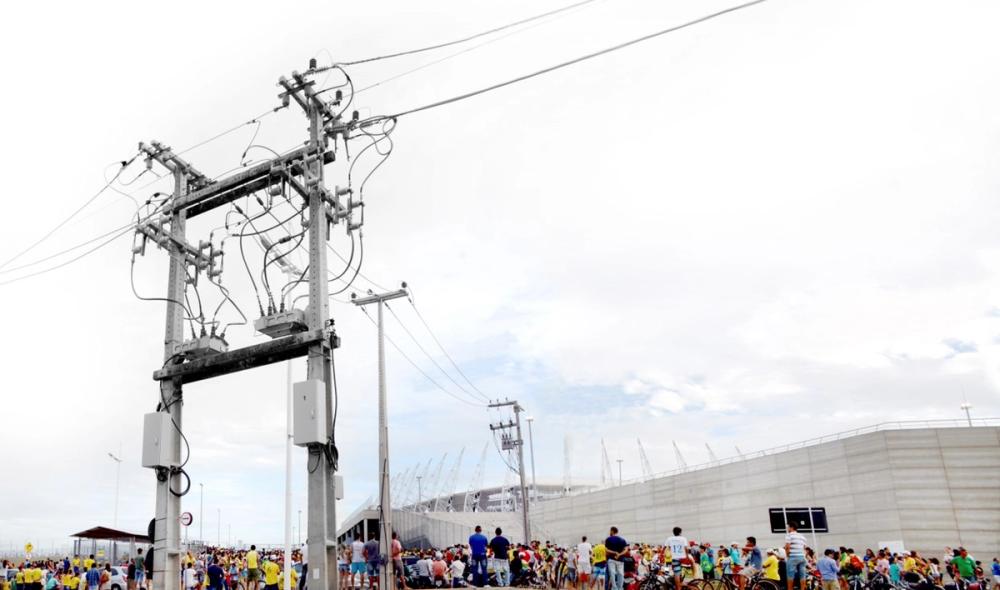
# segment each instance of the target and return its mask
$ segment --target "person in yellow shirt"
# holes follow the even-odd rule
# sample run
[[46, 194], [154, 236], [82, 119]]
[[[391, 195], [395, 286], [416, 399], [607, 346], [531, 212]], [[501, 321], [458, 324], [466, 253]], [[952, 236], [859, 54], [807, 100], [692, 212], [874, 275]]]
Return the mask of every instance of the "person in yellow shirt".
[[[291, 567], [290, 572], [290, 586], [293, 590], [298, 588], [298, 575], [295, 569]], [[282, 571], [278, 578], [278, 590], [284, 590], [284, 572], [282, 566]]]
[[25, 590], [26, 586], [26, 582], [24, 568], [23, 563], [18, 569], [15, 575], [15, 584], [19, 590]]
[[94, 555], [92, 553], [88, 558], [84, 559], [84, 569], [85, 571], [89, 571], [94, 563], [95, 563]]
[[265, 559], [263, 566], [263, 570], [265, 586], [265, 590], [278, 590], [278, 582], [281, 569], [279, 565], [271, 560]]
[[916, 567], [916, 561], [911, 553], [904, 553], [905, 557], [903, 561], [902, 569], [904, 573], [909, 572], [915, 571]]
[[260, 578], [260, 572], [258, 563], [259, 557], [255, 545], [251, 545], [251, 549], [246, 553], [247, 575], [247, 586], [250, 588], [256, 588], [256, 583]]
[[71, 563], [73, 567], [73, 572], [75, 575], [79, 575], [79, 569], [81, 565], [81, 561], [79, 555], [80, 554], [74, 554], [74, 558], [73, 558]]
[[768, 549], [766, 558], [762, 564], [765, 579], [776, 581], [780, 581], [779, 568], [779, 562], [775, 554], [775, 549]]

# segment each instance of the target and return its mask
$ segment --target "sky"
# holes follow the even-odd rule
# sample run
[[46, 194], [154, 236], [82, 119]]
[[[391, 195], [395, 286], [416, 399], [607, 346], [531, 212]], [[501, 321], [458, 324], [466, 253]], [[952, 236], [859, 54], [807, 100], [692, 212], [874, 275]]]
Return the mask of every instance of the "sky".
[[[500, 90], [398, 119], [392, 154], [365, 185], [364, 273], [352, 290], [410, 284], [416, 307], [472, 384], [490, 397], [516, 398], [533, 418], [533, 445], [539, 482], [563, 482], [567, 446], [572, 482], [593, 483], [600, 479], [601, 439], [627, 479], [641, 476], [637, 437], [656, 472], [675, 468], [674, 441], [689, 464], [724, 457], [883, 422], [964, 418], [960, 404], [971, 403], [973, 417], [1000, 416], [1000, 206], [1000, 84], [996, 2], [770, 0], [761, 5]], [[564, 5], [555, 1], [487, 3], [430, 0], [353, 3], [174, 2], [168, 8], [132, 2], [17, 4], [0, 25], [0, 47], [8, 90], [0, 95], [7, 200], [0, 221], [3, 260], [39, 238], [98, 191], [141, 141], [156, 139], [182, 150], [278, 106], [276, 79], [309, 63], [352, 60], [448, 41]], [[118, 528], [143, 531], [154, 510], [154, 474], [140, 466], [142, 414], [154, 410], [158, 394], [150, 375], [162, 361], [163, 302], [140, 301], [132, 294], [128, 236], [64, 267], [0, 287], [4, 321], [0, 455], [8, 483], [0, 487], [0, 548], [63, 543], [69, 533], [115, 520], [116, 465], [106, 454], [122, 452]], [[278, 365], [186, 386], [183, 415], [193, 490], [182, 502], [195, 516], [191, 538], [263, 544], [281, 542], [283, 532], [285, 366]], [[400, 112], [530, 72], [727, 7], [717, 0], [603, 0], [468, 45], [347, 68], [357, 89], [427, 66], [356, 94], [353, 105], [362, 117]], [[479, 406], [450, 379], [466, 387], [406, 301], [391, 308], [450, 377], [443, 375], [388, 313], [386, 332], [449, 396], [390, 347], [387, 355], [392, 472], [464, 454], [455, 487], [468, 488], [493, 422], [508, 416]], [[372, 324], [344, 295], [330, 304], [344, 346], [336, 352], [340, 404], [337, 437], [346, 497], [336, 508], [342, 518], [375, 493], [377, 464], [376, 339]], [[287, 108], [183, 154], [210, 177], [237, 170], [249, 143], [283, 151], [306, 139], [302, 112]], [[17, 264], [37, 260], [128, 223], [135, 210], [129, 198], [109, 190]], [[151, 247], [135, 264], [135, 289], [144, 297], [164, 294], [167, 257]], [[249, 312], [257, 305], [232, 243], [223, 280]], [[129, 168], [113, 187], [143, 200], [167, 184], [152, 184], [139, 163]], [[305, 510], [305, 455], [296, 448], [293, 511]], [[488, 448], [484, 484], [512, 481], [493, 447]], [[346, 186], [346, 157], [327, 168], [327, 184]], [[234, 348], [263, 340], [235, 326], [228, 335]], [[205, 239], [218, 219], [191, 222], [189, 238]], [[332, 246], [347, 253], [350, 240], [338, 229]], [[378, 162], [368, 154], [355, 165], [365, 174]]]

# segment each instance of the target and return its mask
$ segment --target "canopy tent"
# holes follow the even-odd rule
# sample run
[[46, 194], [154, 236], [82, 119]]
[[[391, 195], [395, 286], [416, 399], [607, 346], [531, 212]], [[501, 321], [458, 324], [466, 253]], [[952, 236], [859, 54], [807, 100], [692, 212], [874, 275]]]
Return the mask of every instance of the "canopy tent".
[[129, 555], [135, 556], [135, 543], [150, 544], [151, 540], [147, 534], [133, 533], [101, 526], [97, 526], [71, 535], [69, 536], [81, 539], [75, 542], [74, 553], [80, 554], [85, 552], [82, 545], [84, 538], [92, 541], [90, 553], [97, 554], [97, 541], [108, 541], [111, 561], [116, 564], [118, 560], [118, 551], [117, 542], [129, 542]]
[[146, 534], [138, 533], [132, 533], [101, 526], [97, 526], [75, 534], [69, 535], [72, 537], [95, 540], [128, 541], [133, 541], [139, 543], [150, 543], [151, 541]]

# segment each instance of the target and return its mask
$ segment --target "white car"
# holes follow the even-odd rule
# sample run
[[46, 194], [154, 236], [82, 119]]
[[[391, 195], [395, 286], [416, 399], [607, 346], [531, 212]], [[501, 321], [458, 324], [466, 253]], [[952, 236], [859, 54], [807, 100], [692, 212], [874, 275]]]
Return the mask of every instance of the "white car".
[[124, 567], [112, 567], [110, 580], [106, 583], [100, 586], [100, 590], [127, 590], [128, 586], [127, 581], [127, 569]]

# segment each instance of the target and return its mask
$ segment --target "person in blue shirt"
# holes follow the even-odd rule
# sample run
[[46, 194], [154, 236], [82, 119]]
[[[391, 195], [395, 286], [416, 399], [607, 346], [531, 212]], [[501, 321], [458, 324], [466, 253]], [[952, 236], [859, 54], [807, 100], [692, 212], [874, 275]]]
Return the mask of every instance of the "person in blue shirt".
[[838, 577], [840, 568], [838, 562], [834, 557], [837, 553], [832, 549], [826, 549], [822, 558], [817, 563], [817, 569], [820, 574], [823, 590], [839, 590]]
[[497, 527], [495, 531], [495, 537], [490, 541], [489, 546], [493, 554], [493, 569], [496, 574], [497, 582], [500, 587], [507, 587], [510, 581], [510, 569], [509, 554], [510, 542], [502, 534], [502, 529]]
[[473, 583], [476, 587], [483, 587], [487, 581], [487, 550], [488, 540], [486, 536], [482, 534], [482, 527], [478, 525], [475, 528], [475, 533], [469, 537], [470, 561], [470, 565], [472, 569]]
[[96, 566], [96, 562], [91, 564], [91, 568], [87, 571], [86, 576], [87, 585], [88, 589], [95, 589], [100, 587], [100, 573]]
[[609, 585], [612, 590], [623, 590], [624, 584], [624, 558], [628, 552], [628, 542], [623, 538], [619, 536], [617, 527], [611, 527], [609, 536], [605, 541], [605, 545], [607, 553], [607, 564]]
[[901, 578], [900, 567], [897, 561], [894, 557], [889, 557], [889, 574], [890, 582], [894, 585], [898, 584]]

